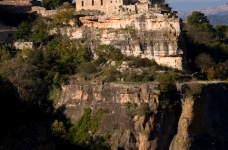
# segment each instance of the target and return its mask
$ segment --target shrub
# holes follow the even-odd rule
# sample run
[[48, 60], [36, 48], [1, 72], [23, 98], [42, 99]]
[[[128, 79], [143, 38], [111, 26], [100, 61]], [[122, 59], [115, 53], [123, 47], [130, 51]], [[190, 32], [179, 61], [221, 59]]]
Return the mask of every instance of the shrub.
[[54, 105], [56, 105], [58, 102], [61, 96], [61, 89], [55, 86], [51, 89], [50, 90], [49, 95], [49, 99], [52, 100]]
[[[91, 115], [91, 110], [90, 108], [86, 108], [85, 107], [83, 116], [75, 123], [73, 127], [70, 128], [69, 134], [69, 138], [71, 142], [72, 143], [82, 147], [88, 148], [92, 143], [93, 141], [92, 135], [96, 132], [100, 124], [102, 117], [106, 111], [102, 109], [98, 109], [96, 113], [93, 115]], [[88, 132], [90, 131], [91, 133]]]
[[168, 74], [164, 74], [160, 76], [158, 80], [159, 84], [159, 89], [162, 91], [160, 92], [167, 93], [173, 91], [176, 89], [175, 82], [173, 76]]
[[102, 75], [103, 75], [104, 80], [111, 81], [117, 81], [117, 80], [120, 76], [120, 72], [118, 71], [113, 67], [110, 68], [104, 71]]
[[188, 97], [199, 98], [202, 96], [200, 96], [203, 90], [203, 87], [205, 86], [198, 84], [189, 84], [189, 86], [188, 84], [189, 88], [186, 92], [186, 96]]
[[63, 122], [59, 122], [58, 120], [55, 120], [51, 126], [52, 134], [52, 136], [53, 134], [55, 138], [57, 138], [61, 139], [66, 140], [67, 136], [67, 133], [64, 125]]
[[98, 58], [99, 59], [104, 61], [105, 59], [105, 63], [107, 60], [113, 60], [113, 61], [117, 60], [118, 61], [123, 59], [123, 55], [120, 50], [114, 47], [115, 46], [107, 45], [99, 45], [98, 48], [97, 48], [95, 53], [97, 54]]
[[149, 74], [148, 72], [144, 72], [141, 74], [137, 74], [137, 72], [135, 71], [130, 71], [130, 72], [123, 74], [122, 75], [122, 79], [123, 77], [125, 81], [130, 82], [144, 82], [153, 81], [154, 79], [154, 78], [153, 74]]
[[142, 67], [151, 67], [149, 66], [154, 65], [157, 63], [153, 60], [149, 60], [148, 58], [144, 58], [136, 57], [137, 58], [133, 60], [129, 65], [130, 67], [134, 67], [133, 66], [137, 68]]
[[124, 104], [127, 108], [126, 115], [132, 118], [136, 115], [138, 115], [142, 116], [148, 114], [152, 112], [150, 108], [148, 103], [141, 103], [138, 107], [138, 104], [136, 103], [132, 103], [128, 102]]
[[87, 62], [80, 64], [80, 66], [78, 68], [78, 72], [82, 74], [89, 74], [93, 73], [97, 71], [97, 69], [96, 65], [92, 62]]
[[215, 72], [214, 67], [210, 67], [207, 71], [207, 76], [208, 80], [213, 80], [215, 76]]
[[214, 62], [210, 55], [205, 53], [202, 53], [200, 54], [196, 57], [195, 62], [196, 66], [200, 68], [202, 73], [205, 73], [210, 67], [214, 66]]
[[148, 114], [152, 112], [150, 108], [148, 103], [142, 103], [140, 106], [139, 110], [138, 108], [138, 114], [142, 116], [143, 115]]

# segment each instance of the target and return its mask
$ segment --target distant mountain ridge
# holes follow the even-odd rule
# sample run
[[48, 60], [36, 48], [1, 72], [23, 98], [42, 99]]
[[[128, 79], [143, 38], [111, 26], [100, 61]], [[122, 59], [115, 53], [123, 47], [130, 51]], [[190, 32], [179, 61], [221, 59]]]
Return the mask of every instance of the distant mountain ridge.
[[193, 11], [199, 11], [205, 14], [211, 22], [213, 25], [218, 24], [228, 24], [228, 3], [226, 3], [215, 7], [211, 7], [206, 9], [198, 9], [194, 10], [182, 11], [178, 12], [178, 16], [184, 20], [186, 20], [188, 15], [189, 16], [192, 12]]
[[206, 9], [200, 10], [202, 12], [206, 15], [228, 15], [228, 3], [225, 3], [225, 4], [217, 6], [218, 7], [214, 7]]
[[185, 0], [178, 2], [171, 2], [168, 0], [166, 0], [166, 4], [167, 3], [174, 9], [172, 10], [179, 11], [187, 11], [199, 9], [205, 9], [217, 6], [224, 4], [228, 2], [227, 0], [223, 0], [209, 1], [204, 1], [200, 0], [188, 2], [185, 1], [187, 0]]

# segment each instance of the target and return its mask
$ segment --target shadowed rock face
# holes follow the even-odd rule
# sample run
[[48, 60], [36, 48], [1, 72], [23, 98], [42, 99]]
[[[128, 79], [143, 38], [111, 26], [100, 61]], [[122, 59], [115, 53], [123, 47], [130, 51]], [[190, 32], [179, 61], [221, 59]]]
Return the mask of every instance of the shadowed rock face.
[[132, 5], [138, 2], [138, 0], [123, 0], [123, 4], [126, 5], [132, 4], [130, 5]]
[[227, 128], [228, 124], [228, 118], [227, 120], [228, 111], [228, 88], [227, 84], [212, 84], [204, 87], [203, 93], [199, 97], [195, 98], [191, 97], [182, 100], [182, 111], [180, 119], [178, 125], [178, 131], [171, 144], [169, 150], [183, 149], [228, 149], [228, 142], [227, 144], [228, 136], [227, 138], [228, 132]]
[[[182, 85], [179, 90], [182, 96], [181, 100], [182, 106], [178, 107], [175, 109], [167, 109], [159, 107], [159, 97], [155, 94], [160, 92], [156, 90], [158, 85], [154, 83], [148, 84], [119, 84], [109, 83], [101, 84], [81, 85], [77, 83], [71, 84], [63, 87], [63, 92], [59, 104], [60, 108], [64, 108], [61, 111], [74, 122], [83, 114], [83, 108], [91, 108], [93, 112], [100, 108], [107, 109], [110, 111], [103, 116], [100, 126], [94, 136], [98, 136], [107, 133], [111, 133], [111, 141], [112, 149], [122, 148], [123, 149], [138, 149], [142, 150], [165, 149], [175, 150], [186, 149], [227, 149], [228, 131], [226, 127], [228, 126], [228, 121], [227, 117], [228, 113], [228, 88], [227, 84], [215, 84], [205, 85], [202, 91], [198, 96], [194, 98], [190, 96], [186, 97], [184, 88], [189, 85]], [[126, 106], [127, 102], [132, 103], [136, 103], [139, 107], [146, 103], [149, 105], [151, 112], [143, 115], [136, 114], [134, 117], [129, 116], [129, 110]]]
[[149, 0], [153, 3], [151, 4], [162, 4], [166, 1], [164, 0]]
[[[59, 105], [63, 112], [74, 122], [79, 119], [79, 118], [83, 113], [84, 108], [91, 108], [94, 112], [100, 108], [107, 109], [109, 113], [104, 115], [101, 121], [100, 127], [94, 135], [102, 135], [106, 133], [111, 133], [113, 141], [111, 141], [112, 149], [122, 148], [125, 149], [139, 149], [143, 150], [160, 148], [163, 149], [167, 149], [171, 140], [175, 133], [176, 114], [176, 110], [158, 110], [158, 97], [153, 93], [159, 93], [157, 89], [157, 84], [134, 84], [130, 85], [109, 83], [106, 83], [102, 85], [97, 84], [93, 85], [77, 85], [75, 84], [63, 87], [63, 91]], [[146, 103], [150, 106], [151, 112], [147, 114], [143, 115], [139, 115], [131, 116], [132, 111], [127, 108], [126, 103], [137, 104], [139, 108]]]

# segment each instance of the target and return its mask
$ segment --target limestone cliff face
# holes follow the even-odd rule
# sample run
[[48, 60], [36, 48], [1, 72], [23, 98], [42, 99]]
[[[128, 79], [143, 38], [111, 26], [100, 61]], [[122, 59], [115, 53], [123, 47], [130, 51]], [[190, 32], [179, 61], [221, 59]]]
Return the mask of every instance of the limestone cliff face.
[[[201, 93], [195, 97], [190, 96], [185, 93], [186, 85], [181, 85], [179, 90], [181, 94], [181, 101], [182, 105], [180, 108], [172, 109], [167, 109], [159, 107], [159, 100], [158, 96], [157, 83], [137, 84], [119, 84], [115, 83], [93, 84], [81, 84], [72, 82], [70, 85], [64, 86], [61, 98], [58, 104], [60, 109], [66, 116], [70, 118], [73, 123], [82, 116], [84, 108], [91, 108], [94, 113], [98, 108], [109, 109], [108, 113], [103, 116], [100, 126], [94, 136], [109, 133], [111, 134], [111, 141], [112, 149], [138, 149], [142, 150], [165, 149], [175, 150], [196, 149], [227, 149], [228, 131], [226, 127], [228, 126], [228, 121], [227, 117], [228, 113], [228, 88], [227, 84], [215, 84], [205, 85]], [[149, 113], [137, 113], [131, 116], [132, 111], [126, 107], [127, 102], [130, 104], [137, 104], [140, 110], [144, 104], [148, 104], [150, 111]]]
[[[154, 59], [159, 64], [164, 65], [182, 70], [186, 70], [185, 49], [184, 42], [182, 35], [181, 26], [181, 22], [179, 18], [170, 10], [162, 10], [162, 8], [151, 8], [144, 12], [137, 12], [130, 11], [130, 7], [133, 7], [133, 5], [126, 5], [126, 11], [115, 14], [116, 13], [108, 13], [100, 15], [99, 14], [93, 15], [85, 15], [79, 14], [80, 18], [79, 18], [82, 23], [82, 27], [61, 28], [59, 32], [63, 35], [70, 37], [72, 39], [83, 39], [83, 43], [78, 43], [75, 45], [81, 46], [86, 45], [93, 53], [96, 59], [95, 51], [97, 46], [101, 44], [109, 44], [121, 50], [124, 55], [131, 56], [139, 56], [145, 58]], [[54, 30], [50, 32], [53, 34], [56, 32]]]
[[[126, 84], [104, 83], [105, 84], [84, 85], [72, 84], [63, 87], [63, 91], [59, 105], [60, 110], [62, 110], [67, 117], [71, 118], [71, 121], [74, 122], [79, 119], [79, 118], [83, 113], [84, 108], [91, 108], [94, 113], [98, 108], [108, 109], [109, 113], [104, 115], [101, 121], [100, 127], [94, 136], [101, 135], [107, 133], [111, 133], [111, 141], [112, 149], [116, 149], [120, 148], [127, 149], [139, 149], [143, 150], [160, 148], [158, 149], [168, 149], [170, 143], [175, 133], [176, 128], [175, 127], [176, 117], [175, 110], [164, 110], [160, 111], [158, 108], [158, 99], [157, 95], [160, 91], [156, 90], [158, 85], [156, 83], [146, 84]], [[141, 108], [145, 103], [149, 105], [150, 113], [146, 114], [139, 113], [132, 116], [129, 115], [130, 111], [126, 106], [127, 102], [130, 102], [127, 104], [137, 104], [139, 108], [142, 112], [145, 109]], [[133, 110], [133, 112], [137, 110]]]
[[228, 129], [227, 131], [228, 121], [227, 117], [228, 113], [228, 88], [227, 84], [212, 84], [204, 87], [203, 93], [198, 97], [189, 97], [182, 100], [182, 111], [181, 116], [179, 120], [178, 127], [178, 131], [171, 144], [169, 148], [171, 150], [194, 149], [228, 149], [228, 142], [227, 144], [228, 137]]

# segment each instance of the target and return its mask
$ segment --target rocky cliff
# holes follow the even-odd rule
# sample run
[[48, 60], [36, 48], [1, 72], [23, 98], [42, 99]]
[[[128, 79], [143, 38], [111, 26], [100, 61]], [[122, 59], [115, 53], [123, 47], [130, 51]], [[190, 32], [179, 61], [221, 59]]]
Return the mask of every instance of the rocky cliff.
[[82, 116], [84, 108], [91, 108], [93, 113], [100, 108], [106, 109], [109, 111], [103, 117], [99, 128], [93, 136], [98, 136], [107, 133], [111, 134], [110, 143], [113, 149], [138, 149], [142, 150], [155, 149], [168, 149], [172, 150], [195, 149], [228, 149], [228, 144], [224, 141], [228, 141], [228, 131], [226, 128], [228, 124], [227, 113], [228, 115], [228, 99], [227, 84], [215, 84], [205, 85], [197, 84], [191, 85], [184, 84], [178, 85], [179, 100], [181, 105], [172, 108], [162, 107], [160, 104], [158, 85], [157, 83], [137, 84], [120, 84], [114, 83], [92, 84], [81, 84], [73, 82], [69, 85], [61, 87], [63, 88], [61, 99], [58, 104], [59, 108], [58, 110], [70, 118], [73, 123]]
[[108, 44], [112, 45], [120, 50], [124, 55], [131, 56], [139, 56], [143, 58], [155, 59], [155, 61], [159, 64], [167, 66], [181, 70], [186, 70], [185, 48], [184, 41], [182, 34], [181, 23], [180, 19], [176, 17], [176, 12], [171, 11], [170, 7], [164, 5], [160, 6], [156, 5], [153, 8], [152, 6], [148, 8], [148, 4], [144, 4], [147, 8], [137, 11], [130, 7], [136, 7], [136, 5], [126, 5], [119, 7], [120, 10], [115, 13], [102, 12], [94, 11], [83, 11], [76, 14], [81, 22], [80, 27], [72, 27], [56, 29], [49, 32], [53, 34], [59, 33], [72, 39], [77, 39], [83, 41], [80, 43], [76, 43], [77, 46], [87, 46], [91, 51], [94, 55], [94, 58], [96, 58], [95, 52], [98, 45], [104, 44]]

